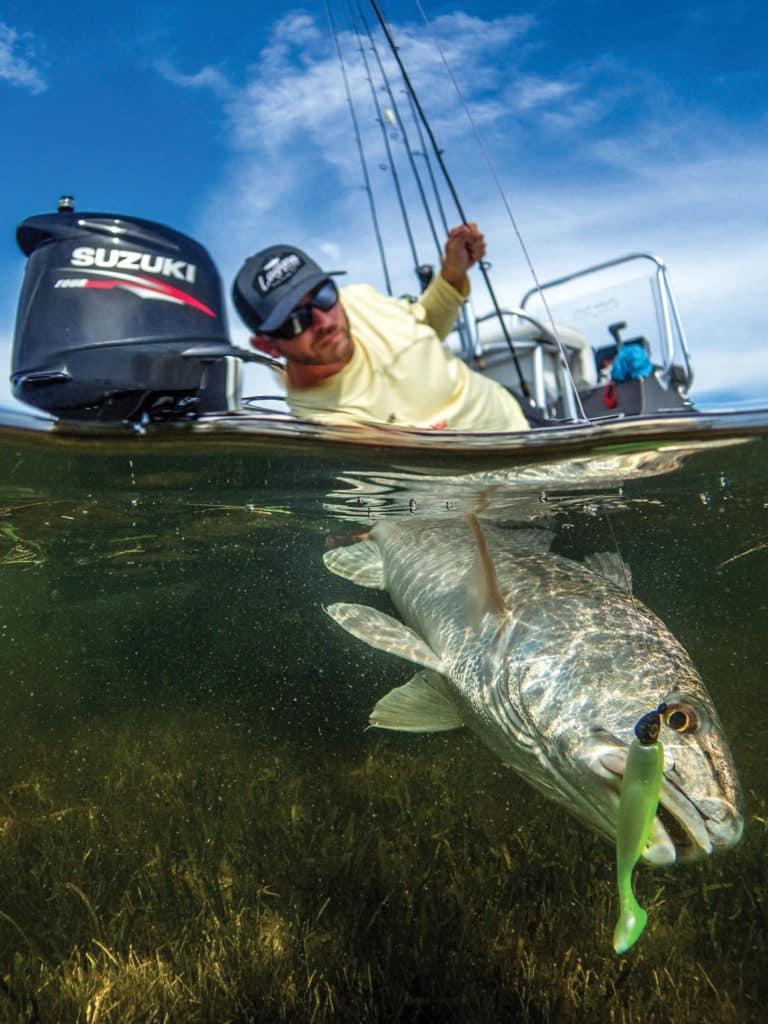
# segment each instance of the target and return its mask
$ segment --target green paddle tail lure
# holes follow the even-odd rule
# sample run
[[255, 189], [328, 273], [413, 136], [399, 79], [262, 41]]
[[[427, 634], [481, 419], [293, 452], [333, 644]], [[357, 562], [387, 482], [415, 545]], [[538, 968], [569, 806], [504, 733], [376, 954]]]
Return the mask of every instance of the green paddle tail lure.
[[661, 726], [661, 714], [666, 708], [662, 703], [657, 710], [642, 717], [635, 726], [636, 738], [629, 747], [621, 788], [618, 816], [616, 855], [618, 888], [620, 904], [620, 915], [614, 931], [613, 944], [615, 952], [623, 953], [630, 949], [641, 935], [647, 923], [647, 913], [637, 902], [632, 887], [632, 872], [646, 845], [657, 809], [663, 776], [664, 762], [663, 746], [658, 738]]

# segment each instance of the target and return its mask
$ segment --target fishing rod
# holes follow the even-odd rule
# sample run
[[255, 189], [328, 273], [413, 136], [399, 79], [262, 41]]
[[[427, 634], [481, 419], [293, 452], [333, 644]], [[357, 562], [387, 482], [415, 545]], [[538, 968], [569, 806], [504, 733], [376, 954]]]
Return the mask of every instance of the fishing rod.
[[[376, 0], [371, 0], [371, 4], [393, 55], [398, 65], [402, 77], [423, 125], [460, 217], [463, 223], [469, 223], [458, 195], [429, 122], [419, 100], [412, 82], [406, 70], [393, 36]], [[511, 354], [518, 377], [521, 392], [531, 405], [535, 404], [523, 374], [514, 344], [510, 335], [486, 268], [482, 260], [478, 264], [503, 333]]]
[[[392, 109], [386, 112], [392, 124], [398, 127], [433, 239], [439, 263], [442, 257], [442, 248], [422, 178], [416, 163], [415, 154], [402, 116], [372, 31], [358, 0], [358, 11], [372, 51], [375, 55], [378, 66]], [[463, 350], [477, 360], [478, 356], [476, 321], [468, 303], [463, 303], [461, 309], [457, 326]], [[441, 216], [445, 237], [449, 235], [449, 228], [424, 139], [420, 122], [416, 114], [411, 95], [407, 90], [403, 90], [409, 101], [411, 117], [415, 125], [434, 193], [438, 211]], [[432, 266], [416, 266], [417, 276], [422, 289], [426, 287], [434, 272]]]
[[[405, 88], [403, 91], [408, 99], [410, 115], [416, 129], [420, 146], [420, 150], [415, 151], [415, 155], [419, 155], [424, 159], [436, 206], [444, 233], [444, 237], [448, 237], [450, 229], [427, 146], [426, 145], [420, 120], [417, 115], [412, 95]], [[478, 345], [477, 326], [476, 316], [470, 299], [462, 305], [459, 316], [460, 320], [458, 328], [463, 350], [479, 364], [481, 356]]]
[[[448, 62], [423, 9], [420, 0], [414, 0], [426, 27], [432, 32], [433, 40], [442, 60], [444, 67], [463, 106], [465, 113], [474, 133], [479, 147], [484, 157], [490, 173], [499, 193], [532, 277], [541, 302], [546, 313], [560, 356], [561, 363], [571, 384], [572, 395], [582, 419], [589, 423], [569, 362], [549, 305], [505, 193], [471, 112]], [[505, 337], [509, 340], [506, 329], [504, 329]], [[504, 324], [499, 314], [500, 322], [504, 328]], [[497, 304], [496, 311], [499, 315]]]
[[373, 53], [376, 59], [380, 74], [388, 96], [396, 126], [400, 132], [404, 147], [417, 188], [439, 258], [441, 254], [441, 246], [421, 178], [416, 164], [414, 155], [407, 132], [391, 87], [389, 79], [369, 25], [361, 6], [358, 1], [358, 11]]
[[449, 227], [444, 206], [442, 202], [429, 153], [424, 138], [422, 126], [417, 114], [412, 95], [408, 90], [404, 90], [408, 100], [411, 117], [415, 125], [421, 149], [415, 153], [422, 156], [426, 166], [436, 205], [445, 235], [449, 233]]
[[329, 0], [326, 0], [326, 10], [334, 41], [338, 60], [341, 68], [348, 108], [351, 116], [364, 183], [364, 189], [368, 196], [370, 211], [385, 282], [387, 293], [392, 296], [392, 287], [372, 189], [369, 176], [358, 122], [351, 95], [345, 63], [341, 49], [336, 25], [332, 15]]
[[367, 80], [369, 84], [378, 122], [380, 126], [395, 189], [396, 194], [415, 268], [419, 267], [420, 263], [403, 196], [398, 173], [394, 161], [389, 139], [375, 86], [372, 78], [368, 61], [357, 24], [353, 19], [353, 27], [364, 66]]

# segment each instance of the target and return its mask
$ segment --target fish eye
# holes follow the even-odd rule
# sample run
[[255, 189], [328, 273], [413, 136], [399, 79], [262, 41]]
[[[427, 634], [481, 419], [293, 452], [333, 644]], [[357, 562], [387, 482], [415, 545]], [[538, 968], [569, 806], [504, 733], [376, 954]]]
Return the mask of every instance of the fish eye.
[[698, 719], [693, 709], [690, 705], [682, 704], [673, 704], [667, 706], [664, 712], [664, 719], [666, 724], [674, 731], [681, 734], [695, 731], [698, 725]]

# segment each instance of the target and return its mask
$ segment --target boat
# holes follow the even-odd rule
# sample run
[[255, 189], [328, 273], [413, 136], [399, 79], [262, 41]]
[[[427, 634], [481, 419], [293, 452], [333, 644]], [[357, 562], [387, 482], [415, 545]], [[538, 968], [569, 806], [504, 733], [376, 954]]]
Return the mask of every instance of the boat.
[[[282, 393], [252, 399], [241, 394], [242, 364], [248, 362], [265, 363], [280, 373], [277, 361], [233, 344], [229, 334], [221, 278], [211, 256], [199, 242], [167, 226], [130, 215], [76, 211], [72, 197], [63, 196], [54, 212], [27, 217], [17, 228], [17, 241], [27, 260], [13, 343], [11, 377], [15, 396], [61, 423], [143, 424], [172, 421], [210, 421], [224, 416], [237, 421], [239, 429], [277, 421], [302, 433], [314, 426], [294, 419], [281, 407]], [[688, 416], [696, 413], [688, 395], [693, 373], [686, 339], [664, 263], [651, 255], [638, 252], [545, 283], [523, 296], [518, 306], [461, 318], [448, 344], [472, 367], [514, 391], [536, 428], [600, 425], [626, 419]], [[412, 435], [434, 439], [434, 432], [381, 429], [378, 434], [400, 442]], [[551, 316], [569, 311], [576, 326], [559, 326]], [[638, 305], [638, 281], [645, 293], [647, 309]], [[619, 362], [631, 367], [623, 378], [614, 371]], [[626, 335], [628, 324], [641, 324], [641, 333]], [[629, 297], [629, 313], [622, 309], [622, 294]], [[631, 370], [639, 361], [642, 373]]]

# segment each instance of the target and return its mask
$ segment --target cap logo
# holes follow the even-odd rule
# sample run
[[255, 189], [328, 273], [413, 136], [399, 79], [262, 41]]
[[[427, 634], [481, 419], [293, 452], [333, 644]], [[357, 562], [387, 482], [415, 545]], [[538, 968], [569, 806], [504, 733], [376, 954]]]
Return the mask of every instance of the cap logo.
[[289, 281], [300, 269], [304, 265], [302, 260], [294, 252], [281, 256], [276, 256], [266, 262], [257, 276], [256, 281], [261, 292], [265, 294]]

